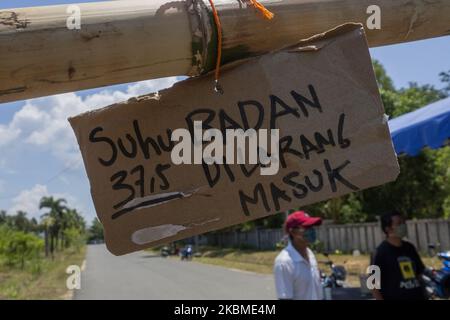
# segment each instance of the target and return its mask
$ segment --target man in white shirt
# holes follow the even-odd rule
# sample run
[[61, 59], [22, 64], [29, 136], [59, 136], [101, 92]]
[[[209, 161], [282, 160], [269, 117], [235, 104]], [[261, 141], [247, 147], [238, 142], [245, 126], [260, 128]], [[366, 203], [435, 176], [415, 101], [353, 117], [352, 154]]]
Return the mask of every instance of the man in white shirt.
[[322, 224], [321, 218], [317, 218], [311, 217], [303, 211], [297, 211], [288, 216], [285, 225], [285, 230], [289, 237], [289, 243], [275, 259], [274, 272], [276, 288], [278, 299], [303, 300], [323, 300], [323, 294], [318, 266], [316, 259], [312, 251], [308, 248], [308, 244], [315, 242], [315, 230], [313, 227]]

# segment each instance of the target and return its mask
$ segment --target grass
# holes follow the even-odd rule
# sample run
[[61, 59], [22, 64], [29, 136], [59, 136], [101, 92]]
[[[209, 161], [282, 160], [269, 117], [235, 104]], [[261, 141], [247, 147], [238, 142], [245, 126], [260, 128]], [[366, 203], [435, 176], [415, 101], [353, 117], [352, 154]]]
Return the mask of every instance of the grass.
[[0, 266], [0, 299], [67, 299], [71, 298], [66, 287], [66, 280], [69, 275], [66, 272], [66, 268], [70, 265], [77, 265], [81, 267], [81, 265], [85, 257], [86, 248], [84, 246], [79, 252], [69, 249], [55, 254], [54, 260], [44, 258], [41, 262], [39, 271], [31, 271], [32, 268], [28, 267], [22, 270], [5, 266]]
[[[201, 256], [195, 258], [195, 261], [208, 264], [217, 265], [229, 268], [266, 274], [271, 274], [273, 271], [273, 262], [280, 251], [265, 251], [247, 250], [228, 248], [204, 247], [200, 249]], [[359, 275], [365, 273], [370, 260], [369, 255], [354, 256], [346, 254], [339, 255], [331, 255], [330, 257], [333, 262], [338, 265], [344, 265], [347, 271], [347, 284], [351, 287], [360, 287]], [[327, 265], [320, 263], [328, 259], [321, 254], [316, 254], [316, 258], [319, 263], [319, 267], [326, 273], [330, 271]], [[428, 266], [439, 267], [439, 260], [428, 257], [422, 257], [424, 263]]]

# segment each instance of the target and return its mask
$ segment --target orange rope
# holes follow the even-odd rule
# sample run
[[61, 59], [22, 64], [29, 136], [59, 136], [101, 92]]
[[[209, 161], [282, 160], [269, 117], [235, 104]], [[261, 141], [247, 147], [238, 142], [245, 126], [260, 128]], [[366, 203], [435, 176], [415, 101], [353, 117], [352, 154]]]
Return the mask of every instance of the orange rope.
[[[217, 11], [213, 2], [213, 0], [208, 0], [211, 6], [214, 19], [216, 25], [217, 35], [217, 55], [215, 71], [215, 88], [214, 88], [216, 92], [223, 93], [218, 81], [219, 81], [221, 60], [222, 52], [222, 31], [220, 19]], [[256, 9], [260, 11], [264, 18], [269, 20], [273, 18], [274, 14], [267, 9], [260, 3], [256, 0], [245, 0], [247, 4], [252, 5]]]
[[273, 18], [274, 16], [274, 14], [264, 7], [262, 4], [255, 0], [248, 0], [251, 5], [253, 6], [262, 13], [263, 17], [269, 20]]
[[217, 55], [215, 71], [215, 89], [218, 93], [222, 91], [219, 85], [218, 81], [220, 73], [220, 69], [222, 50], [222, 30], [220, 21], [217, 10], [216, 9], [214, 5], [213, 0], [209, 0], [209, 2], [211, 6], [217, 31]]

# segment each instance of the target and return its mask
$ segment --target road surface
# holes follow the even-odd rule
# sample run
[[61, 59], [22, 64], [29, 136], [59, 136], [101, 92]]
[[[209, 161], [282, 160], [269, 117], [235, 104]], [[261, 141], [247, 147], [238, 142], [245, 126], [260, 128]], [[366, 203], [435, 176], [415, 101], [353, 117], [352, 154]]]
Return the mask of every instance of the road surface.
[[90, 245], [87, 249], [86, 264], [81, 277], [81, 290], [75, 290], [74, 299], [156, 299], [175, 300], [188, 299], [199, 300], [210, 299], [214, 300], [225, 299], [239, 300], [244, 299], [275, 299], [275, 290], [273, 276], [228, 269], [222, 267], [198, 263], [194, 261], [187, 262], [172, 258], [162, 258], [147, 252], [140, 252], [118, 257], [109, 253], [104, 245]]

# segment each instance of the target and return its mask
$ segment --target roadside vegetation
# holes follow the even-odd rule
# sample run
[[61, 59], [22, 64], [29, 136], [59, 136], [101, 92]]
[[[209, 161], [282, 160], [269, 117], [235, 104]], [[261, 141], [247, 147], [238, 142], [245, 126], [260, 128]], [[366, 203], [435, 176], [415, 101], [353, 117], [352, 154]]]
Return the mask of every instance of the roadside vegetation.
[[95, 239], [103, 238], [103, 231], [98, 227], [99, 223], [94, 221], [91, 228], [87, 229], [85, 221], [80, 213], [75, 209], [68, 207], [65, 199], [55, 199], [51, 197], [43, 197], [40, 202], [40, 208], [44, 213], [37, 219], [28, 217], [26, 212], [20, 211], [12, 215], [0, 210], [0, 299], [60, 299], [67, 298], [66, 280], [68, 276], [65, 269], [70, 265], [77, 265], [81, 267], [85, 254], [86, 241]]

